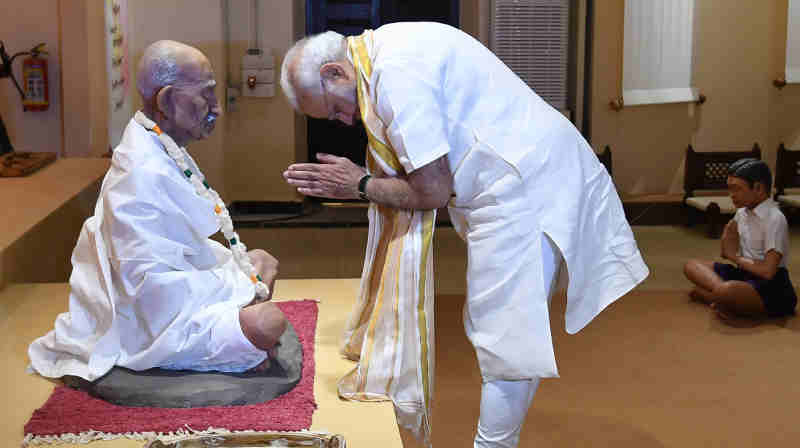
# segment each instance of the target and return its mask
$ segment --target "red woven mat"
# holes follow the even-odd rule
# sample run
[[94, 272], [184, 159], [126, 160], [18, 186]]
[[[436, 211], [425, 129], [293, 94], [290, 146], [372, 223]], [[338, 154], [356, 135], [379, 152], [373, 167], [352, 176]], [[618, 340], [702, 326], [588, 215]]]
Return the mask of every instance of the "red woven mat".
[[314, 360], [314, 344], [318, 309], [315, 300], [275, 302], [294, 327], [303, 348], [303, 368], [300, 381], [296, 387], [287, 393], [266, 403], [255, 405], [190, 408], [155, 408], [118, 406], [90, 396], [86, 393], [65, 387], [57, 387], [44, 405], [34, 412], [24, 429], [26, 437], [53, 436], [91, 432], [114, 434], [155, 432], [160, 433], [171, 433], [188, 430], [203, 431], [213, 428], [235, 431], [293, 431], [309, 428], [316, 405], [313, 393], [315, 365]]

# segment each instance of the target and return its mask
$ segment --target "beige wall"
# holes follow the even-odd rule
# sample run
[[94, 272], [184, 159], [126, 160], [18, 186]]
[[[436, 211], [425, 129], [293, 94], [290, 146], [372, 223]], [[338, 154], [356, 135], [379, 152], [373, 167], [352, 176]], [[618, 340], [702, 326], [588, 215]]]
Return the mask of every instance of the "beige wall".
[[62, 101], [65, 113], [63, 117], [64, 131], [64, 154], [87, 156], [90, 150], [91, 128], [96, 122], [106, 120], [86, 120], [91, 116], [90, 103], [86, 100], [90, 95], [90, 87], [88, 80], [90, 71], [88, 45], [88, 34], [89, 30], [87, 8], [88, 2], [73, 2], [70, 7], [62, 8], [61, 20], [62, 34], [61, 40], [62, 62], [61, 66], [63, 83], [66, 87], [62, 89], [63, 97]]
[[[3, 0], [0, 16], [1, 37], [9, 55], [23, 51], [27, 51], [39, 43], [44, 42], [48, 52], [49, 110], [41, 112], [23, 112], [21, 99], [11, 80], [7, 78], [0, 79], [0, 113], [8, 131], [12, 143], [16, 151], [39, 151], [62, 152], [62, 133], [60, 116], [61, 100], [59, 89], [60, 75], [58, 25], [59, 0]], [[14, 60], [14, 73], [17, 80], [22, 85], [22, 56]], [[8, 10], [13, 7], [13, 14]]]
[[[105, 31], [103, 0], [12, 0], [17, 14], [1, 16], [0, 27], [4, 32], [3, 39], [9, 52], [23, 51], [44, 40], [49, 51], [50, 109], [42, 113], [23, 112], [20, 99], [10, 80], [0, 80], [0, 111], [16, 150], [28, 151], [62, 151], [62, 123], [65, 154], [69, 156], [101, 155], [108, 150], [108, 99], [104, 41]], [[291, 162], [306, 159], [305, 120], [294, 113], [277, 87], [275, 97], [263, 99], [240, 98], [237, 110], [223, 114], [216, 131], [208, 141], [193, 143], [189, 148], [211, 183], [227, 200], [298, 201], [302, 199], [282, 180], [281, 173]], [[196, 46], [208, 56], [217, 73], [219, 98], [224, 102], [228, 71], [233, 83], [239, 83], [241, 56], [249, 45], [249, 1], [230, 0], [232, 43], [227, 49], [224, 42], [222, 4], [221, 0], [179, 0], [171, 1], [129, 0], [128, 38], [132, 85], [135, 85], [135, 69], [144, 47], [158, 39], [174, 39]], [[304, 0], [261, 0], [260, 5], [260, 37], [262, 46], [274, 56], [278, 68], [286, 50], [304, 31]], [[64, 79], [63, 121], [61, 117], [60, 76]], [[139, 108], [142, 102], [131, 88], [134, 107]], [[63, 66], [58, 63], [59, 42], [64, 52]], [[15, 62], [15, 72], [20, 79], [20, 60]]]
[[[224, 47], [221, 5], [220, 0], [135, 0], [128, 3], [129, 13], [128, 34], [132, 87], [136, 82], [136, 68], [145, 48], [155, 41], [165, 39], [180, 41], [196, 47], [202, 51], [209, 59], [216, 72], [218, 98], [224, 98], [225, 75], [224, 64]], [[216, 189], [225, 200], [229, 200], [225, 187], [224, 160], [224, 138], [228, 120], [224, 113], [218, 123], [215, 131], [208, 140], [191, 143], [187, 148], [202, 170], [212, 187]], [[141, 101], [134, 87], [130, 90], [134, 96], [134, 110], [141, 108]]]
[[106, 87], [108, 80], [105, 66], [104, 0], [87, 0], [66, 3], [61, 0], [62, 54], [63, 101], [64, 113], [64, 155], [69, 156], [85, 157], [102, 155], [108, 151], [108, 92]]
[[488, 47], [489, 46], [490, 14], [491, 0], [460, 0], [460, 28], [464, 31], [468, 33]]
[[728, 0], [697, 0], [696, 30], [696, 57], [693, 71], [694, 83], [708, 98], [706, 104], [695, 108], [693, 115], [688, 104], [671, 104], [628, 107], [617, 113], [608, 107], [608, 102], [620, 94], [624, 0], [604, 0], [595, 2], [592, 99], [592, 144], [597, 151], [611, 144], [614, 160], [614, 177], [621, 194], [666, 193], [682, 192], [684, 154], [687, 145], [691, 143], [699, 150], [747, 149], [756, 141], [762, 146], [764, 159], [774, 166], [775, 150], [779, 141], [796, 142], [800, 126], [794, 118], [800, 104], [800, 88], [792, 85], [779, 91], [772, 86], [771, 80], [782, 75], [785, 48], [787, 0], [765, 2], [760, 0], [742, 0], [733, 5]]
[[[727, 0], [697, 0], [697, 44], [694, 82], [708, 98], [707, 104], [691, 109], [686, 103], [629, 107], [615, 113], [606, 104], [619, 95], [620, 82], [624, 0], [595, 0], [592, 86], [591, 139], [596, 150], [612, 145], [615, 180], [622, 195], [649, 193], [679, 193], [682, 189], [684, 150], [690, 142], [700, 150], [747, 148], [756, 140], [763, 146], [765, 159], [773, 166], [776, 146], [781, 141], [800, 149], [800, 127], [794, 118], [800, 105], [800, 87], [792, 84], [779, 91], [770, 82], [783, 74], [787, 1], [740, 0], [734, 8]], [[61, 150], [60, 106], [63, 102], [66, 155], [102, 154], [107, 148], [106, 117], [108, 112], [105, 84], [102, 0], [84, 0], [63, 8], [63, 0], [14, 0], [19, 13], [0, 17], [6, 45], [10, 52], [26, 49], [43, 40], [50, 51], [51, 109], [43, 113], [23, 113], [18, 95], [9, 80], [0, 80], [0, 111], [16, 148], [20, 150]], [[305, 160], [305, 120], [293, 113], [277, 87], [274, 99], [239, 99], [237, 110], [227, 111], [210, 141], [194, 143], [189, 149], [226, 200], [296, 201], [301, 200], [279, 175], [292, 162]], [[130, 41], [131, 67], [135, 67], [144, 47], [156, 39], [176, 39], [195, 45], [208, 55], [217, 72], [220, 98], [224, 98], [228, 71], [233, 84], [240, 83], [240, 58], [249, 43], [249, 2], [231, 0], [231, 46], [225, 49], [221, 1], [215, 0], [180, 0], [170, 1], [138, 0], [130, 2]], [[260, 42], [275, 58], [277, 69], [286, 50], [303, 32], [303, 0], [261, 0]], [[462, 0], [461, 17], [463, 29], [488, 44], [490, 0]], [[62, 28], [63, 67], [58, 60], [59, 24]], [[59, 71], [63, 71], [65, 90], [63, 101], [59, 94]]]
[[[201, 167], [214, 188], [218, 190], [226, 201], [300, 201], [299, 197], [283, 180], [281, 174], [288, 165], [305, 157], [305, 140], [296, 138], [304, 134], [301, 117], [296, 116], [277, 87], [273, 98], [238, 98], [235, 108], [225, 111], [214, 134], [206, 141], [192, 143], [188, 149]], [[230, 27], [230, 44], [226, 49], [225, 41], [222, 3], [218, 0], [182, 0], [165, 3], [151, 0], [139, 0], [129, 3], [132, 67], [136, 67], [142, 52], [147, 45], [159, 39], [174, 39], [197, 47], [208, 56], [215, 70], [218, 83], [217, 96], [225, 103], [227, 82], [237, 85], [241, 85], [241, 59], [251, 42], [250, 22], [250, 1], [229, 1]], [[302, 0], [261, 0], [259, 10], [259, 40], [264, 50], [275, 58], [276, 68], [280, 66], [282, 56], [294, 41], [298, 16], [302, 16]], [[156, 9], [162, 12], [154, 17], [150, 12]], [[135, 104], [138, 109], [141, 103], [137, 97]]]
[[[775, 88], [768, 89], [770, 97], [769, 105], [770, 109], [770, 116], [769, 131], [771, 139], [770, 150], [775, 151], [778, 144], [783, 142], [793, 149], [800, 149], [800, 122], [797, 118], [800, 107], [800, 85], [794, 84], [779, 90]], [[767, 74], [768, 82], [777, 77], [783, 77], [785, 62], [785, 48], [787, 19], [786, 10], [788, 0], [778, 0], [770, 11], [770, 25], [769, 70]], [[769, 158], [774, 162], [774, 151]]]
[[[48, 56], [50, 107], [46, 112], [23, 112], [20, 98], [10, 79], [0, 80], [0, 111], [16, 151], [60, 151], [65, 156], [101, 155], [107, 151], [108, 144], [106, 115], [108, 110], [106, 84], [103, 13], [104, 0], [86, 0], [70, 2], [63, 0], [7, 1], [14, 6], [15, 14], [0, 14], [0, 27], [4, 32], [2, 38], [10, 54], [29, 49], [39, 42], [45, 42]], [[21, 67], [23, 56], [14, 61], [14, 71], [18, 81], [22, 84]], [[62, 140], [62, 120], [63, 124], [63, 145]]]
[[96, 156], [108, 153], [109, 149], [109, 132], [108, 125], [109, 103], [107, 86], [109, 82], [106, 68], [106, 48], [105, 38], [107, 34], [105, 27], [105, 0], [86, 0], [87, 28], [87, 41], [86, 46], [88, 54], [87, 61], [89, 66], [87, 83], [89, 83], [91, 92], [87, 99], [91, 124], [88, 128], [89, 136], [89, 155]]
[[460, 23], [460, 28], [464, 31], [470, 34], [477, 39], [480, 40], [480, 26], [478, 22], [480, 18], [479, 9], [479, 4], [480, 0], [461, 0], [460, 5], [460, 15], [459, 19]]
[[[301, 201], [300, 197], [284, 180], [281, 174], [292, 162], [306, 160], [304, 119], [296, 115], [279, 89], [279, 71], [283, 55], [294, 42], [296, 36], [304, 33], [304, 23], [301, 5], [305, 0], [261, 0], [259, 8], [258, 39], [262, 49], [275, 59], [275, 96], [271, 98], [250, 98], [240, 97], [234, 110], [228, 111], [225, 139], [225, 155], [224, 166], [228, 200], [251, 201]], [[241, 59], [251, 42], [250, 2], [230, 1], [230, 22], [229, 71], [232, 84], [241, 87]]]

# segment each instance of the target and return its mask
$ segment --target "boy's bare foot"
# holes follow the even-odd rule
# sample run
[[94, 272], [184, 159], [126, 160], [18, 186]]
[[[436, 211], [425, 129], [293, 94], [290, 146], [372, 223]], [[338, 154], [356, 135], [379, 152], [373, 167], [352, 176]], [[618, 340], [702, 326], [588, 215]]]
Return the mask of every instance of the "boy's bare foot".
[[720, 320], [720, 321], [729, 326], [739, 328], [751, 328], [757, 326], [761, 323], [762, 319], [757, 317], [747, 317], [738, 315], [726, 309], [722, 306], [716, 303], [712, 303], [711, 307], [715, 314]]
[[712, 303], [711, 302], [710, 307], [712, 309], [716, 316], [723, 320], [726, 320], [731, 319], [731, 315], [727, 312], [717, 303]]
[[709, 305], [711, 305], [703, 296], [703, 295], [699, 293], [696, 289], [692, 289], [688, 294], [690, 301], [693, 302]]

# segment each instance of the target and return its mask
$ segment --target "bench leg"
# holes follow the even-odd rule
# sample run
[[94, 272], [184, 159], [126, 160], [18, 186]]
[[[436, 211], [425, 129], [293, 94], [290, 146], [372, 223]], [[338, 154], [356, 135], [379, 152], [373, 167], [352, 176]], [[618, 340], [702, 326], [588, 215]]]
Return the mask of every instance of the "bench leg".
[[685, 216], [686, 220], [686, 227], [691, 227], [696, 223], [697, 213], [699, 212], [692, 207], [684, 203]]
[[708, 223], [708, 236], [713, 239], [717, 239], [721, 236], [723, 225], [722, 220], [722, 216], [720, 208], [717, 204], [712, 202], [708, 207], [706, 211]]

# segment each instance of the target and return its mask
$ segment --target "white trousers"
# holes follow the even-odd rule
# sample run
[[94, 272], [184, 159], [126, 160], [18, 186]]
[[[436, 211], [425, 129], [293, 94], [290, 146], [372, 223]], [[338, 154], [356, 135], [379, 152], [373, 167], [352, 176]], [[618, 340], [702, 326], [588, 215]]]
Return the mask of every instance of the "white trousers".
[[[539, 377], [529, 380], [507, 381], [497, 380], [483, 383], [481, 395], [480, 413], [476, 436], [474, 442], [474, 448], [515, 448], [518, 444], [521, 428], [540, 381]], [[543, 235], [542, 240], [542, 259], [543, 265], [542, 280], [547, 287], [548, 301], [552, 294], [561, 261], [560, 255], [549, 238]]]

